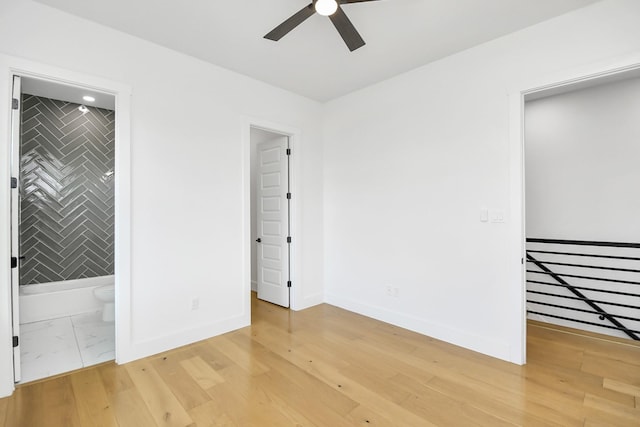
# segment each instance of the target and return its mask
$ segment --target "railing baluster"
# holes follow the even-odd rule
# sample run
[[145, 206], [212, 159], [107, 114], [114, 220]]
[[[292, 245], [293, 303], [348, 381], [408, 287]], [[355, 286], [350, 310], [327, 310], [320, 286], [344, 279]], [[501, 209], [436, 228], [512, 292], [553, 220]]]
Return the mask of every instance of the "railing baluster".
[[606, 247], [627, 248], [631, 248], [640, 249], [640, 243], [612, 242], [595, 241], [577, 240], [548, 239], [533, 238], [526, 238], [527, 242], [532, 243], [539, 243], [554, 244], [569, 245], [592, 246]]
[[[634, 340], [640, 340], [640, 336], [636, 335], [637, 331], [630, 330], [617, 320], [615, 316], [608, 313], [604, 310], [596, 303], [585, 295], [578, 289], [564, 280], [561, 276], [605, 281], [610, 282], [629, 284], [640, 284], [639, 282], [627, 281], [614, 279], [598, 278], [560, 273], [556, 273], [549, 269], [543, 261], [539, 261], [528, 252], [526, 252], [527, 260], [537, 266], [542, 272], [532, 271], [532, 273], [540, 273], [547, 274], [587, 304], [599, 315], [606, 319], [613, 324], [615, 328], [623, 332]], [[640, 244], [604, 242], [598, 242], [571, 240], [533, 239], [527, 239], [528, 242], [562, 244], [618, 247], [631, 248], [640, 248]], [[579, 321], [577, 320], [547, 313], [545, 314], [533, 311], [529, 311], [530, 313], [539, 314], [566, 320]], [[580, 321], [578, 322], [600, 326], [605, 326], [592, 322]]]
[[633, 309], [640, 309], [640, 307], [624, 304], [618, 303], [614, 303], [600, 300], [596, 300], [588, 298], [583, 298], [561, 295], [545, 292], [540, 291], [528, 290], [527, 292], [532, 294], [536, 294], [554, 297], [573, 300], [582, 301], [590, 300], [598, 304], [610, 305], [618, 307]]
[[[640, 294], [625, 292], [594, 288], [586, 287], [582, 287], [573, 285], [575, 289], [584, 290], [592, 292], [605, 293], [615, 295], [627, 296], [632, 297], [636, 297], [640, 298]], [[531, 283], [552, 286], [561, 287], [565, 287], [562, 284], [550, 283], [542, 281], [532, 280], [527, 280], [527, 283]], [[610, 303], [613, 305], [619, 305], [614, 303]], [[640, 319], [634, 319], [639, 321]], [[636, 308], [640, 309], [640, 307]]]

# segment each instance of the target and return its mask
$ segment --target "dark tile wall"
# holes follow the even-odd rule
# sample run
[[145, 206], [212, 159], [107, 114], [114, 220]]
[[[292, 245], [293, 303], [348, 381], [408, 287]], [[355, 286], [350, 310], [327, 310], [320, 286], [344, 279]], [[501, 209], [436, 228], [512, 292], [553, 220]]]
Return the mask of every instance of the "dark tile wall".
[[90, 107], [84, 115], [76, 104], [24, 94], [22, 107], [21, 172], [20, 181], [21, 211], [20, 230], [20, 253], [25, 257], [20, 263], [20, 284], [31, 284], [109, 275], [114, 274], [114, 165], [115, 143], [114, 131], [115, 117], [114, 111]]

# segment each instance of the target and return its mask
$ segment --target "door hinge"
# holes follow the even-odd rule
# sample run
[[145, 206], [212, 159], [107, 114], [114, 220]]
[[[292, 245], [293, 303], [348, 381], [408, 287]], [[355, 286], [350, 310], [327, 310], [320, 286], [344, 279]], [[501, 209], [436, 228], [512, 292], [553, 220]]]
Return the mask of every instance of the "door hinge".
[[521, 264], [524, 265], [524, 258], [521, 258]]
[[19, 108], [19, 100], [15, 98], [12, 98], [12, 109], [14, 110], [18, 110]]
[[291, 148], [287, 148], [286, 150], [286, 154], [287, 156], [291, 155]]
[[292, 240], [291, 236], [288, 236], [287, 239], [287, 243], [291, 243], [292, 241]]
[[292, 283], [289, 279], [289, 281], [287, 281], [287, 287], [291, 288], [292, 287]]
[[291, 199], [292, 197], [292, 195], [289, 191], [286, 196], [287, 199]]
[[18, 181], [16, 177], [11, 177], [11, 189], [14, 189], [18, 187]]
[[18, 336], [14, 336], [12, 337], [13, 347], [15, 348], [19, 346], [19, 338]]
[[18, 261], [17, 257], [11, 257], [11, 267], [12, 269], [17, 267], [18, 265]]

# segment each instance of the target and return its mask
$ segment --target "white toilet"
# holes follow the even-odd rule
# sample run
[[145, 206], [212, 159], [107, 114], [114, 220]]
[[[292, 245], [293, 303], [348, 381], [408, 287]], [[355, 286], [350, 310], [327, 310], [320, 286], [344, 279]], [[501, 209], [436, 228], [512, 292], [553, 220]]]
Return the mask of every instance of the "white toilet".
[[115, 319], [115, 286], [112, 284], [109, 285], [101, 286], [94, 289], [94, 294], [96, 298], [104, 303], [102, 319], [106, 322], [113, 322]]

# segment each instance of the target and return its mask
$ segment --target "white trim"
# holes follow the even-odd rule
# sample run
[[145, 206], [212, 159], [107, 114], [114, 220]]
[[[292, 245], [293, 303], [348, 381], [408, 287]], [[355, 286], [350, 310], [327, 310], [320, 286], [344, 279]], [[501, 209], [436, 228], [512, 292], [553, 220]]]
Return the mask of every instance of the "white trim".
[[[115, 141], [116, 147], [115, 170], [115, 197], [116, 201], [115, 222], [115, 247], [116, 331], [116, 363], [123, 363], [133, 359], [130, 328], [131, 322], [131, 253], [130, 220], [131, 205], [130, 194], [131, 167], [130, 154], [130, 100], [132, 91], [130, 87], [121, 83], [16, 57], [0, 54], [0, 120], [7, 130], [10, 116], [9, 97], [12, 76], [17, 75], [69, 85], [83, 87], [96, 91], [114, 95], [116, 99], [116, 118]], [[0, 186], [0, 275], [1, 281], [0, 296], [0, 343], [7, 343], [0, 346], [0, 397], [10, 395], [14, 389], [13, 374], [4, 368], [11, 365], [8, 355], [12, 353], [10, 336], [11, 324], [7, 319], [11, 312], [9, 285], [10, 270], [9, 261], [9, 242], [8, 235], [10, 218], [9, 211], [9, 186]], [[4, 132], [0, 150], [0, 162], [3, 166], [0, 175], [0, 182], [9, 182], [9, 132]]]
[[290, 263], [292, 287], [290, 291], [290, 308], [295, 311], [306, 307], [303, 302], [301, 263], [302, 258], [300, 252], [302, 239], [301, 222], [298, 217], [299, 208], [301, 204], [297, 183], [301, 181], [301, 169], [300, 164], [302, 156], [301, 131], [293, 127], [257, 118], [245, 117], [243, 121], [242, 135], [243, 195], [243, 231], [242, 235], [243, 241], [243, 291], [246, 295], [245, 302], [250, 308], [251, 262], [251, 223], [250, 200], [250, 181], [251, 177], [250, 160], [250, 131], [252, 127], [289, 137], [289, 146], [292, 152], [289, 175], [290, 183], [290, 192], [292, 193], [290, 219], [292, 233], [292, 246]]
[[459, 346], [494, 357], [507, 360], [512, 351], [508, 342], [496, 341], [484, 336], [471, 334], [466, 331], [454, 328], [446, 324], [430, 322], [420, 318], [382, 307], [364, 303], [335, 294], [328, 293], [326, 297], [326, 303], [384, 322], [437, 339], [450, 343], [454, 342]]
[[[11, 109], [11, 123], [10, 156], [10, 173], [12, 177], [19, 178], [20, 166], [20, 135], [22, 128], [21, 124], [22, 118], [20, 112], [23, 108], [20, 108], [16, 111]], [[10, 244], [12, 256], [19, 256], [19, 235], [20, 231], [19, 226], [19, 191], [11, 191], [10, 198]], [[20, 316], [19, 279], [20, 271], [19, 267], [10, 272], [11, 278], [12, 322], [12, 332], [13, 336], [20, 337]], [[22, 379], [21, 354], [21, 346], [13, 347], [13, 357], [14, 381], [17, 382]], [[12, 85], [11, 98], [18, 100], [18, 106], [21, 107], [22, 82], [22, 78], [18, 76], [12, 76]]]
[[297, 311], [312, 307], [321, 304], [325, 302], [323, 293], [318, 293], [311, 295], [300, 298], [296, 306], [295, 310]]
[[509, 245], [511, 249], [508, 253], [509, 276], [513, 282], [511, 302], [516, 312], [511, 318], [518, 320], [513, 323], [511, 354], [509, 356], [509, 361], [522, 365], [526, 363], [526, 298], [525, 265], [524, 261], [525, 253], [524, 165], [523, 112], [524, 103], [522, 94], [520, 92], [509, 96], [509, 107], [510, 117], [509, 136], [510, 140], [509, 151], [510, 167], [509, 171], [510, 203], [511, 220], [508, 227]]
[[510, 175], [510, 207], [512, 220], [509, 225], [509, 282], [514, 283], [512, 299], [514, 310], [519, 310], [515, 316], [518, 320], [513, 326], [512, 338], [511, 342], [520, 344], [512, 347], [511, 361], [520, 364], [526, 364], [526, 293], [525, 264], [520, 262], [525, 253], [526, 236], [524, 164], [524, 98], [527, 94], [555, 89], [559, 87], [583, 83], [590, 80], [609, 77], [613, 75], [631, 71], [637, 71], [640, 67], [640, 51], [630, 54], [560, 71], [530, 80], [518, 85], [509, 91], [509, 121]]
[[245, 312], [241, 314], [209, 323], [199, 325], [193, 328], [190, 327], [182, 331], [176, 332], [160, 337], [156, 337], [148, 339], [136, 340], [134, 346], [127, 355], [130, 361], [147, 357], [151, 355], [155, 355], [168, 350], [167, 343], [171, 343], [171, 349], [174, 349], [208, 339], [225, 333], [243, 328], [250, 324], [247, 320]]

